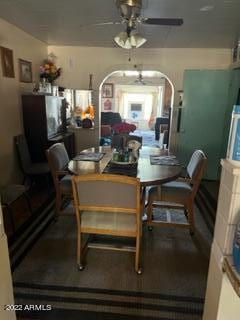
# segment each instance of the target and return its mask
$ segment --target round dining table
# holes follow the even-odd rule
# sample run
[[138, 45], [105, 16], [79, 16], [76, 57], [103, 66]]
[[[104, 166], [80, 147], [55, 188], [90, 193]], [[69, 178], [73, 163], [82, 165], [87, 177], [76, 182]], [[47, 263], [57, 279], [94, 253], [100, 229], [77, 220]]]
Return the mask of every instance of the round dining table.
[[[165, 165], [151, 164], [150, 155], [161, 156], [165, 155], [169, 155], [169, 151], [160, 149], [161, 148], [143, 146], [139, 151], [139, 156], [137, 166], [137, 173], [136, 177], [139, 178], [142, 187], [157, 185], [171, 181], [176, 180], [179, 176], [181, 172], [182, 167], [178, 165]], [[106, 167], [112, 159], [113, 155], [114, 149], [108, 146], [101, 146], [103, 147], [91, 148], [87, 149], [81, 152], [86, 154], [93, 153], [103, 153], [103, 157], [98, 161], [88, 161], [76, 160], [72, 159], [68, 165], [68, 170], [72, 173], [76, 175], [80, 175], [94, 173], [103, 173]]]

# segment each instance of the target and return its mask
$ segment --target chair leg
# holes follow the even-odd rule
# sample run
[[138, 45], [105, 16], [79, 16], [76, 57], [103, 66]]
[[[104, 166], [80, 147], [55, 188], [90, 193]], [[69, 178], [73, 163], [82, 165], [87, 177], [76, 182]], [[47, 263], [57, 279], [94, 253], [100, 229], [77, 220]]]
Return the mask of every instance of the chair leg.
[[81, 239], [82, 241], [81, 237], [82, 237], [80, 232], [79, 231], [78, 229], [77, 244], [77, 262], [78, 270], [82, 271], [84, 268], [83, 264], [82, 263], [82, 254], [81, 250], [82, 252], [81, 246], [82, 248]]
[[151, 231], [152, 231], [152, 227], [153, 226], [149, 225], [152, 221], [153, 211], [153, 207], [154, 197], [150, 196], [149, 197], [148, 201], [147, 214], [147, 218], [148, 230]]
[[141, 237], [139, 234], [136, 239], [136, 244], [135, 261], [135, 269], [136, 273], [140, 275], [141, 273], [142, 275], [142, 270], [140, 266], [140, 260], [141, 244]]
[[191, 203], [188, 203], [187, 206], [188, 215], [188, 219], [190, 226], [190, 235], [194, 235], [195, 229], [194, 213], [194, 209], [192, 201]]
[[56, 218], [58, 218], [61, 212], [61, 204], [62, 194], [61, 196], [60, 192], [56, 192]]

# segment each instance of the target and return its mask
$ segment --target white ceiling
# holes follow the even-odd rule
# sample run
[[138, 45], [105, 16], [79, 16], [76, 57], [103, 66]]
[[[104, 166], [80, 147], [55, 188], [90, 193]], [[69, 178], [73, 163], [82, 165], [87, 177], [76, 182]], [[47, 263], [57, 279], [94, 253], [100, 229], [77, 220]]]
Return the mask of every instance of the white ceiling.
[[[120, 15], [114, 0], [4, 0], [0, 0], [0, 17], [6, 20], [39, 39], [51, 45], [101, 46], [102, 47], [117, 47], [113, 40], [114, 36], [124, 29], [124, 25], [119, 24], [113, 25], [94, 26], [90, 24], [113, 21], [116, 22], [120, 21]], [[181, 27], [149, 26], [140, 24], [138, 30], [148, 40], [143, 47], [154, 48], [198, 48], [232, 48], [240, 35], [240, 0], [143, 0], [143, 5], [142, 16], [150, 18], [184, 18], [184, 23]]]

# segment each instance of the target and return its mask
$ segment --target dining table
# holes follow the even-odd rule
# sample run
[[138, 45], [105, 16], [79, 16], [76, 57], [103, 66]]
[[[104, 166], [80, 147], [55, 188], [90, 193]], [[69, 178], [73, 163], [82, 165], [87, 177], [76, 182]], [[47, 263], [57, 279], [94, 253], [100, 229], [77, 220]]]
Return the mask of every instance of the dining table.
[[[144, 208], [146, 204], [146, 187], [151, 186], [159, 186], [164, 183], [175, 180], [179, 177], [182, 171], [182, 165], [170, 165], [166, 164], [162, 165], [156, 164], [151, 164], [150, 156], [168, 157], [172, 155], [169, 150], [165, 150], [155, 147], [142, 146], [139, 150], [139, 156], [136, 164], [137, 164], [134, 176], [140, 180], [141, 187], [141, 194], [142, 212], [144, 212]], [[91, 148], [81, 151], [80, 156], [77, 156], [71, 160], [68, 165], [68, 170], [75, 175], [80, 175], [98, 173], [102, 174], [110, 172], [106, 169], [111, 165], [115, 149], [108, 146], [97, 147]], [[86, 161], [89, 155], [99, 155], [103, 156], [98, 161], [91, 159], [90, 161]], [[129, 171], [124, 169], [124, 165], [121, 165], [121, 174], [129, 175]], [[114, 167], [112, 173], [119, 174], [118, 168]], [[143, 221], [147, 220], [146, 214], [143, 214]], [[83, 160], [79, 160], [83, 155]], [[84, 159], [84, 155], [88, 156]]]
[[[171, 181], [176, 180], [179, 176], [181, 172], [182, 168], [180, 165], [167, 165], [151, 164], [150, 156], [169, 156], [169, 151], [154, 147], [143, 146], [139, 151], [139, 155], [137, 163], [136, 173], [136, 177], [139, 178], [142, 187], [157, 185]], [[93, 161], [79, 160], [77, 156], [75, 159], [70, 160], [68, 166], [68, 170], [72, 173], [76, 175], [80, 175], [94, 173], [102, 173], [106, 172], [106, 168], [111, 162], [113, 157], [114, 149], [109, 146], [102, 146], [100, 147], [90, 148], [82, 151], [81, 154], [99, 153], [103, 154], [102, 158], [98, 161]]]

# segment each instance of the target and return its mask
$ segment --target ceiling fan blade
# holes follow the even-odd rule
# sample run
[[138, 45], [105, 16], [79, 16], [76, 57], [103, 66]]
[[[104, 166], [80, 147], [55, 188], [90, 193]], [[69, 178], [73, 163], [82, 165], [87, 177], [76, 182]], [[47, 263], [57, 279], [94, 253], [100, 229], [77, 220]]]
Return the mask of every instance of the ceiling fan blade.
[[152, 25], [157, 25], [174, 26], [181, 26], [183, 23], [183, 19], [177, 18], [143, 18], [142, 23]]
[[88, 27], [100, 26], [111, 25], [119, 25], [123, 23], [119, 21], [110, 21], [108, 22], [104, 22], [89, 24], [81, 25], [79, 26], [83, 28]]
[[112, 21], [110, 22], [105, 22], [93, 24], [94, 26], [109, 25], [117, 25], [122, 24], [122, 22], [116, 21]]

